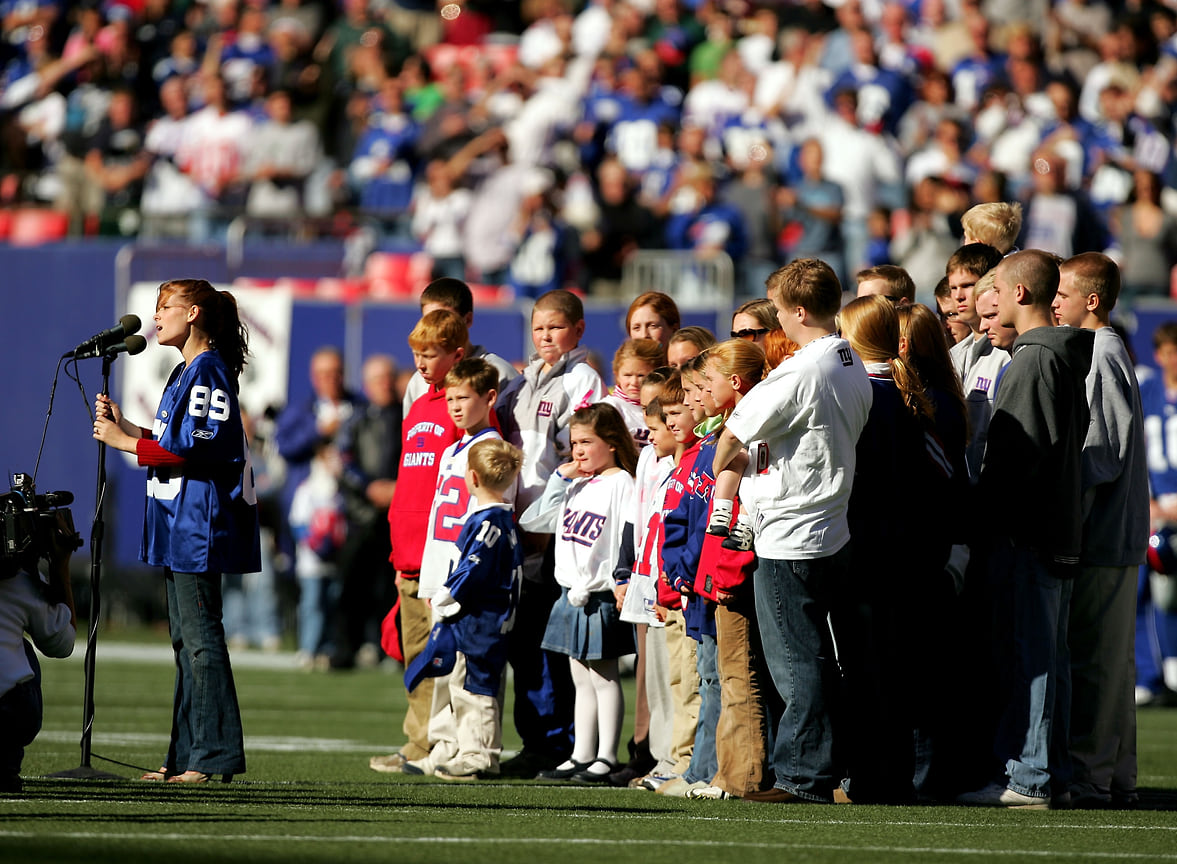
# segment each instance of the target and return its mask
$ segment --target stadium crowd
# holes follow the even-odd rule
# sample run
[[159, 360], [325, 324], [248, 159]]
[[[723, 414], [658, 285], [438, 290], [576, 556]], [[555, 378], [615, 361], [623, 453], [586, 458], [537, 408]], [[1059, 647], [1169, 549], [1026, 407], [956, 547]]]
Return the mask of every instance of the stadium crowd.
[[959, 243], [961, 213], [975, 203], [1018, 199], [1027, 209], [1021, 245], [1062, 255], [1106, 250], [1123, 264], [1126, 295], [1167, 293], [1177, 248], [1172, 202], [1177, 13], [1164, 3], [847, 0], [835, 3], [723, 0], [620, 0], [434, 3], [429, 0], [88, 0], [5, 0], [0, 51], [0, 206], [32, 201], [66, 211], [75, 231], [213, 238], [242, 213], [294, 233], [340, 226], [340, 214], [377, 223], [389, 238], [418, 243], [434, 258], [434, 272], [488, 284], [510, 282], [525, 296], [564, 286], [603, 291], [618, 282], [624, 256], [632, 249], [670, 248], [731, 255], [743, 290], [755, 296], [775, 261], [804, 254], [828, 260], [844, 282], [865, 265], [903, 265], [928, 301], [943, 260]]

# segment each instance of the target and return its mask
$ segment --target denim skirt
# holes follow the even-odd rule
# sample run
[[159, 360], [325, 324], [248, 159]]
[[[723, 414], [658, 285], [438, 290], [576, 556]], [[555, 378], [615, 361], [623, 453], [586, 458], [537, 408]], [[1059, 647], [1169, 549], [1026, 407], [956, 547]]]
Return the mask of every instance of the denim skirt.
[[584, 607], [573, 607], [568, 601], [568, 588], [561, 588], [561, 594], [552, 607], [541, 648], [582, 660], [613, 659], [635, 652], [633, 626], [620, 620], [614, 595], [609, 591], [594, 592]]

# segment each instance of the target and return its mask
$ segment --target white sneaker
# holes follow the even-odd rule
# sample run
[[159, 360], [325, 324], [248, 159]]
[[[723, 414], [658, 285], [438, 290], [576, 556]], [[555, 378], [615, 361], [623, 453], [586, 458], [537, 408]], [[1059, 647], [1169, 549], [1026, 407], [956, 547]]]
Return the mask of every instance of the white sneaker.
[[706, 533], [711, 535], [725, 537], [729, 535], [732, 512], [730, 504], [724, 508], [720, 502], [714, 502], [708, 525], [706, 529]]
[[383, 773], [402, 773], [407, 760], [400, 751], [384, 756], [374, 756], [370, 758], [369, 767], [373, 770]]
[[735, 797], [718, 786], [710, 785], [705, 785], [699, 788], [693, 788], [688, 792], [687, 797], [693, 800], [727, 800]]
[[680, 779], [677, 775], [660, 775], [651, 773], [641, 778], [631, 781], [630, 787], [635, 788], [639, 788], [651, 791], [657, 792], [660, 787], [671, 780]]
[[672, 797], [682, 798], [687, 796], [691, 784], [682, 777], [677, 777], [668, 780], [662, 784], [655, 790], [657, 794]]
[[1013, 809], [1037, 809], [1044, 810], [1051, 809], [1051, 801], [1049, 797], [1038, 797], [1026, 795], [1015, 791], [999, 783], [993, 783], [981, 789], [960, 795], [956, 799], [956, 803], [969, 806], [1003, 807]]
[[754, 531], [750, 523], [738, 518], [735, 525], [731, 530], [729, 535], [722, 543], [723, 548], [738, 551], [750, 551], [754, 544]]

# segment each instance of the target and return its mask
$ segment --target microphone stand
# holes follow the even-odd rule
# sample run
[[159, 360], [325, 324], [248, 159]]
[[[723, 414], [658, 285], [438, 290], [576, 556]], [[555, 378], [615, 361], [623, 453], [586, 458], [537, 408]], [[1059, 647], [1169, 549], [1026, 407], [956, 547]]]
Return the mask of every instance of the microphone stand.
[[[90, 572], [90, 608], [88, 632], [84, 662], [84, 689], [83, 724], [81, 742], [81, 764], [76, 768], [48, 775], [54, 778], [123, 780], [122, 776], [94, 769], [91, 765], [91, 742], [95, 712], [94, 701], [94, 690], [97, 632], [101, 606], [100, 584], [102, 565], [102, 551], [105, 528], [103, 512], [105, 506], [106, 474], [105, 462], [107, 448], [104, 442], [99, 442], [95, 506], [90, 538], [91, 565]], [[113, 351], [102, 354], [102, 395], [109, 395], [110, 371], [116, 355]]]

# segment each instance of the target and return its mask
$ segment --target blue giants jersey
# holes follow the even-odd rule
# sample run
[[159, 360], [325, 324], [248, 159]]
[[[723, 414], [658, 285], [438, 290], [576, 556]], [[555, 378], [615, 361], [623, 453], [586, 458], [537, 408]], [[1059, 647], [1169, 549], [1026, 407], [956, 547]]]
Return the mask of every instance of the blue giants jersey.
[[153, 426], [153, 435], [164, 449], [187, 460], [183, 467], [148, 468], [145, 524], [140, 556], [144, 562], [182, 572], [254, 572], [260, 569], [259, 529], [252, 471], [237, 398], [230, 372], [215, 350], [201, 353], [188, 365], [177, 365], [164, 390]]
[[467, 658], [467, 675], [464, 690], [493, 697], [498, 694], [502, 671], [506, 663], [506, 634], [512, 626], [522, 577], [523, 554], [516, 530], [511, 504], [502, 503], [478, 508], [467, 516], [457, 542], [460, 552], [459, 562], [446, 581], [446, 587], [461, 606], [461, 614], [452, 621], [457, 647]]
[[1144, 421], [1144, 427], [1151, 498], [1157, 499], [1162, 496], [1177, 494], [1177, 399], [1171, 399], [1167, 393], [1162, 375], [1157, 374], [1140, 382], [1140, 391]]

